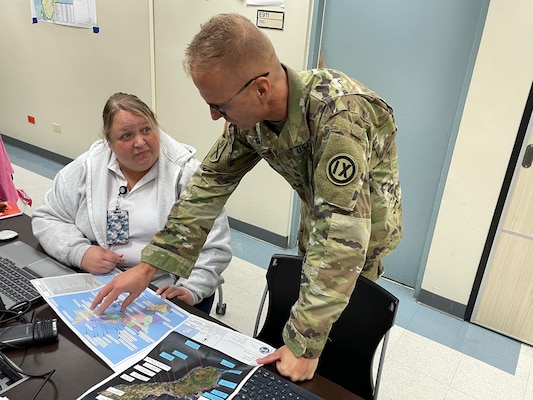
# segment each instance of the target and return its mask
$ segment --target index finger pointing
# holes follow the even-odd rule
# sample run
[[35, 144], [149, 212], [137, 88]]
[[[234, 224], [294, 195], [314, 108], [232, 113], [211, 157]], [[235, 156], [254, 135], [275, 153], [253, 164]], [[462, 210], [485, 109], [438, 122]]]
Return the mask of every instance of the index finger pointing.
[[107, 296], [99, 308], [96, 314], [99, 316], [103, 314], [106, 309], [118, 298], [118, 295], [111, 295], [111, 294]]
[[100, 291], [95, 298], [91, 304], [90, 309], [93, 310], [101, 303], [103, 299], [106, 298], [107, 299], [106, 300], [103, 305], [105, 305], [110, 300], [106, 307], [114, 301], [117, 297], [113, 298], [107, 298], [105, 297], [107, 296], [111, 293], [112, 289], [110, 285], [111, 284], [106, 284]]

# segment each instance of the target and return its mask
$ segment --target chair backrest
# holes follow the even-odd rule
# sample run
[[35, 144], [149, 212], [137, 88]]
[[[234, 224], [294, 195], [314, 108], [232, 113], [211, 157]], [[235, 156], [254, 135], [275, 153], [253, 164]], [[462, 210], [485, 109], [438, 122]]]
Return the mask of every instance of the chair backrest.
[[[259, 307], [254, 334], [259, 339], [277, 348], [283, 346], [282, 331], [289, 318], [290, 309], [299, 297], [299, 285], [302, 267], [302, 257], [292, 255], [274, 254], [271, 258], [269, 266], [266, 273], [266, 279], [267, 283], [262, 301]], [[267, 292], [268, 294], [268, 307], [264, 323], [259, 334], [257, 331], [265, 300]]]
[[[360, 275], [357, 281], [356, 287], [346, 308], [332, 328], [326, 345], [320, 358], [317, 372], [332, 381], [366, 399], [376, 399], [378, 391], [382, 365], [390, 329], [393, 326], [399, 301], [395, 296], [376, 283]], [[275, 253], [272, 257], [266, 276], [269, 303], [264, 324], [259, 334], [253, 335], [277, 348], [283, 345], [281, 332], [289, 316], [290, 309], [298, 297], [302, 261], [301, 257]], [[373, 366], [374, 356], [379, 345], [383, 341], [379, 364], [375, 381], [373, 377]], [[260, 316], [259, 312], [256, 324], [256, 332]]]

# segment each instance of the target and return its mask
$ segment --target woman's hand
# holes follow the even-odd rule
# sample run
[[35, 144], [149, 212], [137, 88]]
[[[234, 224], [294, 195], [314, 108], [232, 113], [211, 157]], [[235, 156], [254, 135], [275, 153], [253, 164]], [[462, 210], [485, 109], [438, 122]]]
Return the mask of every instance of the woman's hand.
[[187, 289], [181, 286], [163, 285], [157, 289], [156, 294], [160, 295], [164, 299], [168, 299], [177, 298], [182, 301], [190, 305], [193, 305], [193, 296], [191, 292]]
[[81, 270], [94, 274], [104, 274], [109, 272], [115, 268], [117, 264], [123, 264], [127, 262], [121, 255], [109, 250], [105, 249], [99, 246], [91, 246], [85, 253], [81, 262]]

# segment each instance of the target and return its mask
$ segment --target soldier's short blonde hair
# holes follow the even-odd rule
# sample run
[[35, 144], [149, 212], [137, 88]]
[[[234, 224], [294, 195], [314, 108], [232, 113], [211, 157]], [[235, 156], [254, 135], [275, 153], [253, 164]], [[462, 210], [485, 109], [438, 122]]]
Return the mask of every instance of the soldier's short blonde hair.
[[186, 49], [183, 65], [186, 73], [190, 76], [197, 75], [202, 75], [210, 71], [217, 69], [236, 75], [242, 74], [244, 79], [249, 79], [248, 73], [261, 73], [265, 71], [248, 71], [257, 68], [253, 66], [264, 64], [267, 68], [277, 58], [274, 48], [269, 38], [248, 19], [242, 15], [231, 13], [215, 15], [207, 22], [201, 25], [201, 29], [195, 36]]

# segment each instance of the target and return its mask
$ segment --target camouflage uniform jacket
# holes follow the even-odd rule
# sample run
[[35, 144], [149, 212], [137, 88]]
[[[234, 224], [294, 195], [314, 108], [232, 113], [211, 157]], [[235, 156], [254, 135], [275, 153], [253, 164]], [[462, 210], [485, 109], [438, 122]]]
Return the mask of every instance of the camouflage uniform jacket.
[[143, 261], [179, 275], [190, 271], [214, 220], [243, 176], [264, 158], [297, 192], [301, 200], [301, 215], [299, 237], [299, 251], [305, 255], [299, 299], [293, 307], [283, 333], [284, 342], [296, 356], [315, 358], [320, 355], [332, 325], [344, 310], [360, 273], [375, 279], [382, 273], [381, 258], [392, 251], [401, 238], [401, 199], [395, 138], [396, 128], [391, 108], [373, 92], [355, 80], [336, 70], [320, 69], [298, 72], [286, 67], [289, 86], [288, 117], [278, 134], [265, 122], [257, 123], [254, 129], [244, 131], [230, 124], [203, 161], [201, 166], [170, 213], [166, 226], [143, 251]]

